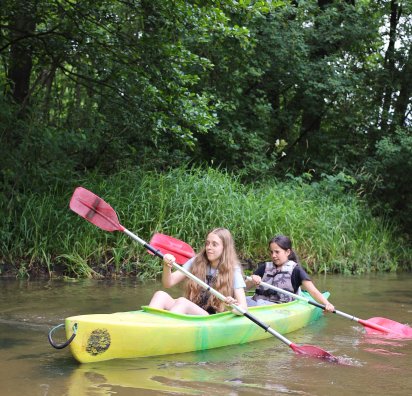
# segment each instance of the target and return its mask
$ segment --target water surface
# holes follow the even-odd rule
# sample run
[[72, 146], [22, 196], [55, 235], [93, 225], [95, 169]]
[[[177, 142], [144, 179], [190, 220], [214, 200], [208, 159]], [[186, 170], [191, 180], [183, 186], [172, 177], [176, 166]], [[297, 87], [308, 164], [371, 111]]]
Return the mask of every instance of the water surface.
[[[346, 364], [333, 364], [326, 361], [296, 355], [289, 347], [274, 338], [243, 345], [226, 347], [207, 351], [140, 359], [118, 360], [88, 364], [79, 364], [72, 358], [69, 349], [57, 350], [51, 347], [47, 339], [48, 331], [69, 316], [94, 313], [108, 313], [134, 310], [147, 303], [154, 291], [161, 287], [158, 282], [141, 283], [133, 280], [68, 282], [60, 281], [21, 281], [1, 279], [0, 334], [0, 395], [20, 396], [25, 395], [171, 395], [175, 394], [214, 395], [346, 395], [406, 395], [412, 392], [411, 364], [412, 360], [412, 340], [399, 340], [381, 336], [367, 336], [362, 326], [333, 314], [325, 315], [322, 319], [300, 331], [288, 334], [287, 338], [299, 345], [308, 344], [317, 346], [341, 358]], [[363, 319], [380, 315], [412, 326], [412, 274], [384, 274], [356, 277], [334, 276], [318, 276], [313, 279], [320, 290], [329, 290], [335, 308]], [[175, 339], [170, 339], [171, 344], [180, 341]], [[173, 293], [179, 295], [179, 290], [174, 288]]]

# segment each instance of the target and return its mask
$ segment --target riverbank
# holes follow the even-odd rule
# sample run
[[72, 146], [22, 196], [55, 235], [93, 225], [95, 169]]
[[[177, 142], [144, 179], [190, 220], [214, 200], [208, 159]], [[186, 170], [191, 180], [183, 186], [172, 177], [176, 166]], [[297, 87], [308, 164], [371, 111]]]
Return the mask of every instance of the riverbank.
[[69, 210], [68, 204], [75, 187], [82, 185], [101, 197], [117, 211], [121, 224], [148, 241], [156, 231], [187, 241], [196, 251], [203, 242], [205, 234], [214, 227], [224, 226], [233, 232], [240, 258], [252, 269], [260, 261], [267, 259], [267, 241], [277, 233], [290, 236], [305, 268], [311, 273], [331, 273], [354, 274], [373, 272], [411, 270], [412, 252], [393, 225], [386, 220], [373, 217], [363, 201], [346, 190], [344, 180], [326, 178], [321, 182], [310, 184], [299, 179], [283, 182], [272, 181], [266, 185], [244, 185], [233, 175], [212, 169], [180, 168], [164, 173], [131, 171], [119, 173], [107, 178], [95, 175], [52, 187], [47, 192], [26, 194], [3, 215], [6, 220], [1, 224], [2, 246], [0, 261], [0, 276], [93, 278], [136, 277], [143, 279], [154, 279], [161, 272], [161, 263], [122, 233], [102, 231]]

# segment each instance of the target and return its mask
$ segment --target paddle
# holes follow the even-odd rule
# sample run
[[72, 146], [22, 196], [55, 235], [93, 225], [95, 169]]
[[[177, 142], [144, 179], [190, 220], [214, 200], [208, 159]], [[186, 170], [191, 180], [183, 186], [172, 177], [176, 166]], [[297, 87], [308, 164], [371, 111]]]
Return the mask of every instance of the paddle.
[[[365, 330], [369, 333], [383, 332], [385, 333], [403, 337], [412, 337], [412, 328], [395, 321], [388, 319], [380, 317], [374, 317], [367, 320], [363, 320], [356, 317], [335, 309], [333, 313], [357, 322], [362, 325], [365, 326]], [[300, 295], [295, 294], [272, 285], [264, 282], [262, 282], [259, 284], [265, 287], [290, 296], [293, 298], [305, 301], [310, 304], [325, 310], [325, 305], [321, 304], [317, 302]], [[246, 278], [249, 280], [252, 280], [251, 276]]]
[[[70, 209], [93, 224], [107, 231], [120, 231], [125, 233], [138, 242], [155, 255], [163, 260], [163, 255], [159, 250], [147, 243], [142, 239], [128, 230], [120, 224], [117, 215], [110, 205], [93, 193], [82, 187], [78, 187], [74, 192], [70, 202]], [[282, 335], [271, 328], [242, 308], [232, 303], [230, 306], [287, 345], [296, 353], [329, 360], [335, 362], [339, 361], [336, 357], [316, 346], [306, 345], [300, 346], [293, 343]], [[212, 288], [207, 284], [179, 265], [174, 262], [172, 264], [174, 268], [180, 271], [221, 300], [225, 301], [225, 296]]]
[[[178, 264], [183, 264], [191, 258], [195, 256], [195, 253], [191, 246], [186, 243], [182, 241], [166, 235], [159, 233], [155, 233], [150, 241], [150, 245], [156, 248], [162, 253], [165, 254], [171, 252], [173, 252], [175, 259]], [[155, 254], [149, 250], [147, 251], [151, 254]]]

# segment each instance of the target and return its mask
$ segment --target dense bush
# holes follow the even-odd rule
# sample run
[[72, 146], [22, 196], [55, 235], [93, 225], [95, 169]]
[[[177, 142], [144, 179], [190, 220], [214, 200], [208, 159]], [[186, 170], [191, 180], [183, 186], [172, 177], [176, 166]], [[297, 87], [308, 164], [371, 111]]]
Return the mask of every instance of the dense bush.
[[373, 207], [375, 213], [384, 212], [395, 219], [406, 230], [412, 230], [412, 186], [410, 181], [412, 172], [412, 128], [400, 128], [393, 136], [389, 136], [382, 139], [376, 144], [377, 148], [375, 156], [367, 161], [366, 168], [370, 175], [375, 175], [375, 177], [369, 177], [366, 183], [370, 192], [368, 197]]

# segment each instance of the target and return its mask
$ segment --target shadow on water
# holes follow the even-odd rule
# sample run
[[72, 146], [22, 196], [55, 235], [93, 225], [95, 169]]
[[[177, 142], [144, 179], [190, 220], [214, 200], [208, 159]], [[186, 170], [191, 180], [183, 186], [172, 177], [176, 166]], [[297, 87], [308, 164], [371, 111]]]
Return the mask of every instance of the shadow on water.
[[18, 345], [26, 344], [26, 345], [30, 342], [22, 340], [17, 337], [14, 338], [10, 337], [2, 337], [0, 340], [0, 350], [5, 349], [12, 349], [14, 348]]

